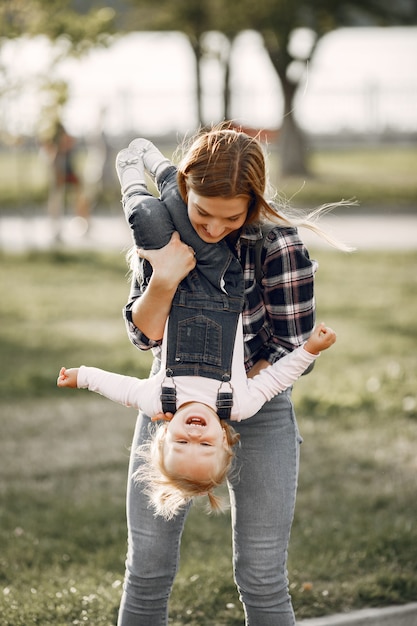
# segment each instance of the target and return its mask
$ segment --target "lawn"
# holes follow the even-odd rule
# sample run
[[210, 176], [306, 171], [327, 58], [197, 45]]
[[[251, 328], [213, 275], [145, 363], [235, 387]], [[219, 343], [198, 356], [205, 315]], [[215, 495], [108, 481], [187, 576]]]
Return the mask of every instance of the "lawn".
[[[95, 626], [115, 625], [123, 575], [126, 544], [124, 501], [129, 446], [136, 413], [85, 391], [58, 390], [54, 384], [60, 365], [90, 364], [129, 374], [146, 375], [151, 361], [128, 344], [120, 312], [129, 291], [124, 259], [118, 254], [56, 253], [1, 256], [0, 273], [4, 292], [0, 305], [0, 408], [1, 412], [0, 469], [0, 612], [4, 626], [91, 624]], [[321, 264], [317, 278], [318, 317], [337, 329], [338, 342], [319, 359], [313, 373], [296, 383], [294, 396], [303, 442], [299, 495], [290, 551], [289, 574], [294, 604], [298, 619], [364, 607], [406, 603], [417, 598], [417, 482], [416, 478], [417, 390], [417, 252], [347, 254], [320, 250], [314, 254]], [[181, 565], [171, 602], [171, 626], [239, 626], [244, 616], [232, 581], [229, 515], [207, 516], [198, 504], [191, 513], [184, 536]]]
[[364, 209], [371, 211], [415, 211], [417, 204], [417, 180], [415, 174], [417, 170], [417, 151], [415, 146], [364, 146], [354, 148], [322, 149], [309, 151], [308, 161], [310, 173], [310, 177], [294, 177], [283, 179], [278, 175], [279, 169], [279, 161], [272, 150], [271, 157], [271, 179], [283, 198], [293, 206], [306, 206], [310, 208], [324, 203], [356, 198], [359, 204], [359, 210]]

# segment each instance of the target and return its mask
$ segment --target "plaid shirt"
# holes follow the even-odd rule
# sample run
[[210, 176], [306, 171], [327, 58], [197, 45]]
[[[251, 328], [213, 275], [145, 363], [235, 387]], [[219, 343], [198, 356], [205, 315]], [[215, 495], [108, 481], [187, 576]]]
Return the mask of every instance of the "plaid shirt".
[[242, 232], [238, 244], [238, 254], [244, 271], [245, 287], [245, 306], [243, 314], [243, 322], [245, 342], [245, 365], [248, 370], [260, 359], [265, 359], [272, 363], [305, 342], [313, 330], [315, 319], [314, 279], [317, 263], [311, 259], [295, 228], [278, 226], [271, 229], [264, 239], [261, 256], [262, 266], [262, 278], [259, 285], [256, 280], [256, 242], [263, 236], [258, 226], [249, 226]]
[[[244, 228], [235, 247], [244, 272], [245, 292], [245, 304], [243, 314], [243, 325], [245, 345], [245, 366], [248, 371], [259, 359], [265, 359], [272, 363], [305, 342], [313, 330], [315, 318], [314, 277], [317, 265], [310, 257], [295, 228], [276, 226], [265, 237], [261, 254], [263, 276], [260, 285], [256, 280], [256, 242], [263, 237], [260, 227], [255, 225]], [[132, 323], [131, 308], [136, 299], [143, 291], [144, 285], [133, 279], [129, 301], [124, 310], [124, 315], [130, 340], [137, 347], [143, 350], [153, 349], [156, 357], [160, 350], [160, 342], [151, 341]]]

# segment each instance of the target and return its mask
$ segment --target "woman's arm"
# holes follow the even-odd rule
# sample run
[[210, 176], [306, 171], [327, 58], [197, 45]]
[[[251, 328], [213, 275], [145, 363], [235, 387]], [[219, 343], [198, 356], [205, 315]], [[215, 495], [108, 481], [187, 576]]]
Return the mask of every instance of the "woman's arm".
[[174, 232], [169, 243], [159, 250], [149, 250], [139, 249], [138, 254], [141, 258], [145, 259], [152, 265], [152, 275], [146, 288], [140, 296], [135, 299], [130, 308], [131, 321], [149, 340], [158, 341], [162, 339], [166, 321], [170, 311], [173, 298], [179, 284], [195, 266], [196, 262], [193, 250], [181, 241], [178, 233]]

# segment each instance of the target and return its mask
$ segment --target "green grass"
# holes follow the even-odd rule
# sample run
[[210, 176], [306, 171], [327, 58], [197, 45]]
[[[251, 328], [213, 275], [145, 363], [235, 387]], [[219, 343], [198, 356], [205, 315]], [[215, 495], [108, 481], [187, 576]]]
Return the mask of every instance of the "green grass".
[[[417, 204], [417, 149], [412, 146], [364, 146], [356, 149], [311, 150], [308, 160], [311, 175], [307, 178], [296, 177], [288, 179], [273, 178], [273, 182], [281, 193], [289, 200], [291, 205], [312, 207], [325, 203], [356, 198], [360, 207], [370, 210], [415, 211]], [[278, 167], [272, 155], [271, 171], [277, 171]]]
[[[91, 624], [95, 626], [114, 626], [121, 592], [126, 544], [124, 501], [129, 448], [136, 413], [85, 391], [58, 390], [54, 384], [60, 366], [86, 363], [130, 374], [147, 375], [150, 355], [141, 355], [127, 341], [120, 312], [129, 291], [123, 257], [115, 254], [47, 254], [2, 255], [0, 269], [3, 293], [0, 305], [0, 408], [1, 412], [0, 467], [0, 612], [4, 626]], [[297, 382], [294, 396], [303, 442], [299, 494], [291, 544], [289, 567], [291, 590], [298, 619], [364, 607], [406, 603], [417, 598], [417, 492], [415, 443], [417, 439], [417, 317], [417, 252], [362, 252], [349, 255], [321, 250], [313, 254], [321, 262], [317, 278], [318, 317], [338, 330], [337, 344], [320, 358], [313, 373]], [[208, 517], [198, 505], [190, 514], [183, 540], [181, 565], [171, 601], [171, 626], [241, 626], [243, 614], [232, 579], [229, 514]]]
[[[290, 205], [313, 208], [319, 204], [356, 198], [361, 206], [371, 210], [414, 211], [417, 204], [417, 148], [412, 145], [391, 145], [365, 146], [356, 148], [324, 149], [318, 150], [310, 149], [308, 156], [310, 177], [281, 179], [279, 159], [274, 146], [270, 146], [269, 168], [272, 185]], [[0, 212], [45, 210], [48, 174], [46, 162], [38, 152], [29, 152], [17, 148], [0, 153]], [[107, 188], [105, 195], [99, 200], [99, 210], [106, 211], [118, 205], [120, 193], [115, 181], [115, 189]], [[170, 156], [177, 146], [164, 145], [161, 139], [160, 144], [164, 152]], [[81, 168], [84, 155], [80, 155], [79, 164]]]
[[85, 254], [70, 255], [56, 252], [44, 255], [6, 256], [2, 257], [2, 282], [4, 293], [9, 295], [3, 299], [0, 311], [3, 362], [7, 365], [0, 381], [0, 395], [5, 398], [41, 396], [51, 394], [51, 382], [64, 357], [67, 364], [80, 363], [88, 365], [97, 360], [105, 368], [146, 377], [149, 370], [150, 355], [137, 359], [138, 351], [126, 341], [126, 334], [122, 314], [128, 291], [127, 267], [123, 255], [105, 256]]

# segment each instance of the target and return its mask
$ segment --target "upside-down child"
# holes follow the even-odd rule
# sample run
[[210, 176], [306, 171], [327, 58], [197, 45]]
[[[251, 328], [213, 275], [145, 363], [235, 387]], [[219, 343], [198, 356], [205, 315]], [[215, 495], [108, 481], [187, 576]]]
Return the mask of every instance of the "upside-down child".
[[[246, 419], [257, 413], [263, 404], [293, 384], [324, 349], [331, 346], [336, 338], [335, 333], [323, 324], [319, 325], [305, 343], [251, 378], [247, 378], [244, 363], [244, 349], [241, 313], [243, 302], [243, 283], [240, 266], [224, 239], [212, 244], [202, 240], [189, 222], [184, 204], [178, 192], [175, 169], [150, 142], [135, 139], [130, 148], [119, 153], [116, 165], [120, 179], [126, 216], [132, 228], [136, 245], [142, 251], [175, 245], [180, 237], [195, 253], [195, 267], [180, 285], [167, 320], [161, 344], [161, 366], [158, 373], [148, 379], [129, 377], [90, 367], [61, 369], [57, 383], [59, 387], [87, 388], [122, 404], [140, 409], [159, 423], [149, 443], [142, 451], [148, 462], [136, 478], [145, 481], [150, 498], [157, 512], [169, 518], [192, 496], [207, 493], [213, 506], [216, 500], [211, 490], [224, 481], [229, 471], [238, 437], [228, 422]], [[153, 197], [146, 188], [144, 167], [156, 179], [161, 195], [160, 199]], [[150, 276], [153, 270], [145, 262], [144, 273]]]
[[[158, 472], [162, 470], [177, 479], [191, 480], [197, 484], [194, 495], [210, 492], [212, 488], [222, 483], [229, 470], [233, 454], [232, 448], [237, 442], [236, 434], [218, 415], [216, 404], [218, 381], [202, 377], [177, 377], [172, 380], [176, 385], [178, 408], [173, 415], [163, 414], [160, 395], [165, 376], [163, 355], [160, 373], [147, 379], [141, 379], [109, 372], [93, 367], [61, 368], [57, 382], [59, 387], [86, 388], [123, 405], [140, 409], [157, 420], [165, 419], [166, 423], [157, 429], [153, 442], [152, 458]], [[293, 384], [322, 351], [330, 347], [335, 342], [335, 332], [321, 323], [303, 346], [298, 348], [262, 371], [253, 378], [247, 378], [243, 360], [243, 339], [240, 324], [238, 328], [230, 383], [233, 389], [234, 401], [230, 420], [246, 419], [257, 412], [264, 403]]]

